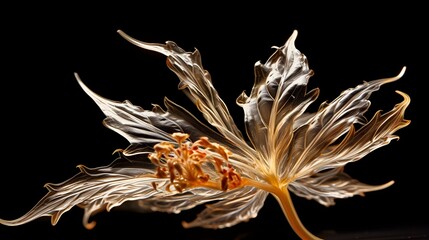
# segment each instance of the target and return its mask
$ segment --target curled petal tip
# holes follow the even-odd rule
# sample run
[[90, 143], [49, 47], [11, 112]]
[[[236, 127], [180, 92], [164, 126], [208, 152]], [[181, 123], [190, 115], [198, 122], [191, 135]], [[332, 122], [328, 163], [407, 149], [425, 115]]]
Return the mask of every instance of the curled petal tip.
[[404, 66], [401, 70], [398, 75], [395, 76], [390, 78], [386, 78], [382, 80], [385, 83], [387, 83], [395, 81], [401, 78], [402, 78], [402, 77], [405, 73], [406, 69], [406, 66]]
[[378, 186], [371, 190], [372, 191], [376, 191], [384, 189], [389, 187], [393, 185], [395, 182], [396, 181], [392, 180], [384, 184]]
[[74, 77], [75, 75], [76, 80], [81, 81], [81, 80], [77, 72], [74, 72]]
[[123, 31], [119, 29], [117, 31], [118, 35], [119, 34], [126, 39], [130, 37], [130, 36]]
[[292, 36], [295, 38], [296, 38], [298, 34], [298, 30], [294, 29], [296, 30], [293, 30]]
[[84, 227], [88, 230], [91, 230], [95, 228], [96, 224], [96, 222], [94, 221], [88, 223], [84, 223]]
[[181, 222], [181, 223], [183, 227], [183, 228], [188, 229], [186, 228], [190, 228], [190, 224], [188, 222], [184, 221]]
[[397, 78], [401, 78], [404, 74], [406, 70], [406, 66], [403, 66], [403, 67], [400, 72], [397, 76]]
[[118, 33], [126, 40], [134, 45], [144, 49], [153, 51], [158, 52], [166, 56], [170, 55], [172, 53], [171, 52], [167, 47], [165, 44], [149, 43], [138, 40], [132, 37], [121, 30], [117, 30]]
[[411, 99], [409, 95], [401, 91], [397, 90], [395, 92], [399, 94], [403, 97], [405, 102], [408, 103], [412, 100]]
[[293, 45], [297, 37], [298, 33], [297, 29], [296, 31], [295, 29], [289, 38], [286, 44], [285, 44], [286, 46], [291, 45]]

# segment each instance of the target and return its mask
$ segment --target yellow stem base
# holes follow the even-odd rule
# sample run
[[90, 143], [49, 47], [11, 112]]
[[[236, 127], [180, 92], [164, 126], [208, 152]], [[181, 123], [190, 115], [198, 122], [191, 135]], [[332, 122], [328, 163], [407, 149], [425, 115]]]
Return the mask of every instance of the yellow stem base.
[[243, 178], [243, 185], [252, 186], [269, 192], [276, 198], [280, 205], [290, 225], [294, 231], [301, 239], [306, 240], [322, 240], [318, 237], [309, 232], [304, 226], [300, 220], [297, 214], [294, 206], [289, 192], [286, 187], [281, 189], [272, 185], [266, 184], [246, 178]]

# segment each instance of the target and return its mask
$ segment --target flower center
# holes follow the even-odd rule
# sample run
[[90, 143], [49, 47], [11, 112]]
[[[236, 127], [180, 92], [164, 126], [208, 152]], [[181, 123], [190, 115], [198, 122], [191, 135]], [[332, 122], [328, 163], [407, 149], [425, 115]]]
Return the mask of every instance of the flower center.
[[[154, 152], [148, 155], [151, 162], [157, 166], [157, 168], [155, 176], [159, 178], [169, 178], [170, 182], [165, 189], [170, 192], [172, 187], [176, 190], [180, 192], [186, 189], [197, 187], [207, 187], [224, 191], [236, 188], [242, 185], [241, 176], [235, 170], [228, 160], [231, 153], [224, 147], [216, 143], [210, 142], [207, 137], [202, 137], [193, 143], [188, 140], [190, 134], [182, 133], [173, 133], [172, 136], [176, 141], [177, 145], [170, 142], [160, 142], [154, 146]], [[156, 183], [154, 187], [156, 190]]]

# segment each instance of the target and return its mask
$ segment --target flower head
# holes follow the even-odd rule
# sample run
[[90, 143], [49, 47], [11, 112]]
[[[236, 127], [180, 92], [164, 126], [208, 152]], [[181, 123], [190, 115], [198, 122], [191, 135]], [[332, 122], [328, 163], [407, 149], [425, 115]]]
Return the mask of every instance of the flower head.
[[306, 57], [295, 48], [296, 30], [283, 46], [277, 48], [265, 63], [257, 62], [255, 66], [255, 81], [249, 96], [243, 92], [237, 99], [237, 104], [244, 109], [245, 135], [238, 129], [227, 107], [218, 94], [212, 83], [210, 74], [203, 68], [199, 51], [187, 52], [169, 40], [164, 44], [147, 43], [137, 40], [118, 30], [121, 36], [135, 45], [167, 56], [167, 65], [181, 80], [178, 86], [197, 107], [207, 123], [204, 123], [184, 108], [165, 97], [165, 109], [155, 104], [152, 110], [145, 110], [127, 101], [121, 102], [109, 100], [98, 95], [85, 86], [76, 73], [76, 78], [83, 89], [95, 102], [105, 114], [104, 125], [125, 137], [131, 143], [127, 148], [117, 150], [119, 157], [110, 165], [94, 168], [79, 166], [80, 172], [66, 181], [58, 184], [45, 184], [49, 191], [28, 213], [15, 220], [0, 220], [3, 225], [21, 225], [43, 216], [51, 216], [52, 225], [56, 224], [62, 214], [76, 205], [84, 209], [84, 225], [90, 229], [96, 225], [88, 219], [99, 210], [109, 210], [126, 202], [134, 202], [137, 207], [155, 211], [178, 213], [201, 204], [211, 203], [193, 222], [184, 222], [183, 227], [225, 228], [256, 217], [268, 194], [272, 194], [278, 201], [293, 230], [303, 239], [318, 239], [303, 226], [293, 206], [289, 193], [314, 200], [325, 206], [333, 205], [336, 198], [346, 198], [385, 188], [391, 185], [393, 181], [374, 186], [359, 182], [344, 172], [344, 165], [359, 160], [374, 150], [388, 144], [391, 140], [400, 138], [393, 133], [411, 123], [404, 119], [404, 112], [410, 102], [409, 95], [396, 91], [405, 99], [386, 113], [376, 112], [369, 121], [364, 115], [370, 105], [369, 96], [384, 84], [398, 80], [405, 73], [405, 68], [395, 77], [369, 81], [343, 91], [334, 101], [322, 103], [316, 112], [307, 112], [308, 106], [316, 100], [320, 89], [307, 90], [307, 83], [313, 74], [308, 65]]

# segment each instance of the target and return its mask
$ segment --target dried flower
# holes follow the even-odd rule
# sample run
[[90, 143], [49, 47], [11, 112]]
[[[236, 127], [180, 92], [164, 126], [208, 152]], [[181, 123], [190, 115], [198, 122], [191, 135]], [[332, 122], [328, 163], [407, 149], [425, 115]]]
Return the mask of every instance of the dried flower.
[[398, 80], [405, 73], [405, 66], [396, 77], [369, 81], [344, 91], [334, 101], [322, 103], [317, 112], [306, 112], [308, 106], [317, 99], [320, 89], [307, 90], [307, 83], [313, 72], [309, 68], [306, 57], [295, 48], [296, 30], [282, 47], [278, 47], [265, 64], [255, 63], [255, 81], [249, 97], [243, 92], [237, 99], [237, 104], [243, 108], [245, 116], [246, 139], [237, 127], [227, 108], [212, 84], [210, 74], [203, 68], [199, 51], [187, 52], [169, 40], [164, 44], [145, 43], [131, 37], [119, 30], [119, 34], [130, 42], [142, 48], [164, 54], [167, 58], [167, 65], [180, 79], [179, 87], [195, 105], [212, 128], [206, 125], [184, 108], [165, 98], [165, 109], [155, 104], [152, 110], [146, 110], [132, 104], [128, 101], [118, 102], [101, 97], [87, 88], [76, 73], [77, 81], [83, 89], [96, 103], [106, 115], [104, 125], [125, 137], [131, 143], [126, 149], [116, 150], [119, 156], [111, 165], [94, 168], [79, 166], [80, 172], [66, 181], [58, 184], [45, 184], [49, 191], [28, 213], [15, 220], [0, 220], [2, 224], [11, 226], [20, 225], [44, 216], [51, 216], [51, 221], [54, 226], [63, 213], [77, 205], [84, 209], [83, 223], [89, 230], [96, 224], [88, 219], [98, 211], [109, 210], [126, 202], [132, 202], [140, 208], [156, 211], [178, 213], [201, 204], [211, 203], [191, 222], [184, 222], [183, 227], [225, 228], [256, 217], [269, 193], [276, 198], [292, 228], [302, 239], [317, 239], [301, 223], [291, 201], [290, 192], [302, 197], [314, 200], [325, 206], [334, 205], [334, 198], [345, 198], [385, 188], [392, 185], [393, 181], [377, 186], [368, 185], [353, 179], [343, 171], [345, 164], [359, 160], [377, 148], [387, 145], [393, 139], [400, 138], [393, 133], [411, 123], [404, 119], [404, 113], [411, 100], [407, 94], [396, 91], [405, 99], [383, 115], [379, 110], [369, 121], [364, 116], [370, 105], [369, 98], [372, 92], [377, 91], [381, 85]]

